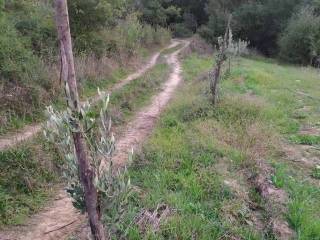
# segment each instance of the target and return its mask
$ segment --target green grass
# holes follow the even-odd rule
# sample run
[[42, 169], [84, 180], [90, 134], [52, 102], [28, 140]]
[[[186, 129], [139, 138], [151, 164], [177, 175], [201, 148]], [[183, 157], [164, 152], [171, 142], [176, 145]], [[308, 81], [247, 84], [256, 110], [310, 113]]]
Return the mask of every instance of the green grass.
[[39, 120], [43, 118], [43, 114], [39, 112], [37, 113], [33, 113], [32, 118], [30, 115], [22, 116], [24, 117], [13, 115], [8, 116], [9, 119], [7, 123], [0, 126], [0, 136], [13, 131], [20, 129], [29, 124], [35, 123], [39, 121]]
[[294, 176], [295, 173], [290, 170], [290, 166], [286, 164], [277, 164], [275, 177], [280, 180], [282, 184], [278, 187], [284, 188], [290, 195], [290, 201], [288, 207], [288, 213], [287, 218], [292, 227], [296, 230], [297, 235], [297, 239], [303, 240], [314, 239], [320, 239], [320, 192], [319, 188], [305, 181], [300, 177]]
[[294, 135], [289, 138], [290, 141], [297, 144], [310, 145], [319, 145], [320, 143], [320, 136], [303, 135], [301, 135], [297, 134], [299, 135]]
[[[289, 141], [300, 144], [318, 144], [318, 138], [302, 137], [297, 133], [302, 125], [318, 125], [319, 112], [315, 110], [318, 103], [316, 99], [320, 95], [317, 72], [310, 68], [280, 65], [275, 62], [262, 59], [241, 59], [234, 64], [230, 76], [221, 83], [221, 100], [215, 108], [209, 104], [208, 88], [209, 83], [198, 80], [198, 76], [209, 70], [212, 65], [212, 59], [192, 55], [185, 60], [183, 66], [186, 82], [161, 118], [149, 141], [145, 144], [141, 153], [136, 154], [134, 163], [130, 169], [132, 183], [140, 189], [130, 200], [127, 217], [123, 223], [127, 239], [227, 239], [238, 237], [245, 239], [277, 239], [267, 226], [264, 232], [249, 223], [254, 212], [247, 207], [248, 199], [239, 197], [234, 190], [225, 184], [225, 180], [233, 179], [246, 187], [250, 201], [260, 210], [261, 221], [268, 224], [271, 212], [277, 211], [268, 206], [257, 192], [249, 185], [242, 172], [256, 174], [259, 170], [255, 164], [256, 159], [262, 159], [273, 164], [276, 170], [274, 175], [270, 177], [276, 187], [285, 189], [289, 195], [288, 211], [284, 216], [297, 234], [297, 239], [320, 239], [319, 211], [320, 203], [319, 189], [306, 179], [302, 172], [289, 164], [280, 153], [280, 141]], [[173, 210], [172, 215], [162, 222], [160, 230], [156, 232], [149, 230], [141, 232], [132, 220], [142, 209], [155, 209], [158, 204], [166, 204]], [[301, 113], [301, 108], [310, 105], [311, 111]], [[299, 92], [300, 90], [313, 98], [307, 97]], [[317, 174], [314, 170], [311, 174]]]
[[[57, 172], [55, 168], [56, 164], [58, 164], [59, 158], [54, 152], [51, 146], [44, 143], [42, 143], [45, 139], [39, 138], [31, 143], [25, 144], [15, 149], [0, 152], [0, 227], [4, 225], [12, 225], [23, 224], [25, 220], [30, 214], [34, 213], [42, 207], [48, 200], [50, 198], [53, 184], [57, 183]], [[32, 147], [37, 144], [40, 147]]]
[[[293, 144], [318, 145], [320, 142], [319, 136], [305, 135], [298, 134], [299, 129], [305, 125], [316, 127], [319, 125], [319, 121], [320, 113], [317, 106], [319, 105], [320, 89], [317, 83], [319, 79], [318, 73], [315, 69], [296, 66], [285, 65], [281, 65], [274, 61], [266, 61], [263, 59], [241, 59], [234, 67], [230, 78], [222, 84], [225, 91], [230, 94], [238, 93], [244, 95], [249, 93], [254, 95], [264, 102], [263, 117], [264, 125], [270, 125], [277, 135], [280, 133], [280, 137], [286, 139]], [[288, 212], [286, 217], [290, 225], [297, 233], [297, 239], [320, 239], [320, 204], [320, 190], [308, 180], [309, 176], [305, 176], [305, 171], [301, 170], [282, 158], [282, 156], [276, 154], [268, 158], [275, 162], [276, 174], [271, 177], [274, 185], [287, 191], [289, 195]], [[317, 176], [316, 166], [311, 170], [305, 166], [312, 176]], [[276, 141], [272, 144], [275, 148], [279, 148]]]
[[[216, 165], [225, 157], [241, 162], [241, 154], [217, 143], [213, 135], [206, 133], [208, 127], [214, 128], [216, 123], [215, 116], [221, 114], [206, 103], [207, 97], [202, 94], [203, 86], [195, 84], [191, 80], [204, 70], [208, 70], [212, 63], [207, 59], [199, 59], [193, 55], [192, 59], [187, 59], [184, 64], [185, 76], [188, 82], [186, 86], [181, 88], [174, 101], [162, 117], [150, 140], [145, 145], [141, 154], [136, 155], [134, 163], [130, 170], [132, 183], [141, 190], [141, 194], [136, 194], [130, 200], [127, 216], [123, 223], [124, 227], [130, 225], [125, 238], [132, 239], [216, 239], [240, 236], [246, 239], [260, 239], [259, 234], [251, 227], [245, 224], [240, 220], [236, 222], [230, 220], [227, 213], [226, 206], [235, 207], [235, 212], [243, 221], [249, 217], [244, 209], [246, 208], [228, 186], [224, 182], [224, 176]], [[167, 204], [172, 210], [172, 215], [161, 226], [160, 231], [155, 233], [151, 230], [141, 233], [136, 225], [132, 224], [132, 219], [142, 209], [153, 209], [159, 204]], [[198, 68], [198, 73], [193, 70]]]
[[83, 98], [87, 99], [85, 98], [91, 97], [97, 94], [97, 90], [98, 88], [103, 89], [107, 89], [116, 83], [120, 80], [125, 78], [128, 74], [127, 70], [123, 68], [119, 68], [112, 72], [112, 74], [107, 78], [98, 80], [92, 79], [90, 79], [86, 80], [80, 89], [80, 94]]
[[311, 175], [313, 178], [320, 180], [320, 165], [318, 165], [315, 167], [314, 168]]

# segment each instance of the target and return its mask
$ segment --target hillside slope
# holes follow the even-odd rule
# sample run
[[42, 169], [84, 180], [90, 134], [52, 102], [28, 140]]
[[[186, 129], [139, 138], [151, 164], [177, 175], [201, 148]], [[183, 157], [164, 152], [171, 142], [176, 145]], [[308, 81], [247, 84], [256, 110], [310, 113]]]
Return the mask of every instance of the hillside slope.
[[[185, 82], [167, 111], [163, 115], [149, 141], [145, 144], [142, 152], [137, 154], [133, 166], [129, 169], [133, 183], [138, 189], [137, 194], [131, 199], [128, 215], [123, 227], [129, 227], [127, 238], [134, 239], [225, 239], [319, 239], [320, 235], [320, 208], [319, 174], [320, 154], [317, 145], [319, 144], [317, 134], [319, 114], [318, 108], [319, 98], [318, 72], [311, 68], [281, 65], [274, 61], [261, 58], [239, 59], [233, 63], [231, 74], [222, 81], [220, 101], [216, 107], [211, 106], [208, 99], [208, 80], [205, 73], [212, 67], [211, 58], [193, 55], [187, 57], [183, 64]], [[140, 216], [136, 222], [132, 226], [132, 216]]]

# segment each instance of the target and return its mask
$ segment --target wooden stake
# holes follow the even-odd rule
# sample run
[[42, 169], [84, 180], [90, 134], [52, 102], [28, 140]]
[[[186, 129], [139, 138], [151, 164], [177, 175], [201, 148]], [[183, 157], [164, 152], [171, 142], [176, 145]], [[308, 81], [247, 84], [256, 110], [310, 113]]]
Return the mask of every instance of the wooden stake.
[[98, 194], [93, 182], [95, 173], [91, 168], [89, 159], [87, 155], [87, 146], [83, 134], [83, 130], [79, 120], [80, 112], [80, 104], [78, 95], [77, 84], [72, 47], [72, 43], [70, 31], [67, 1], [65, 0], [55, 0], [56, 22], [60, 46], [61, 61], [62, 65], [61, 70], [61, 78], [65, 81], [68, 103], [76, 120], [75, 119], [74, 125], [77, 130], [72, 133], [79, 169], [80, 179], [84, 189], [86, 210], [87, 211], [92, 234], [95, 240], [106, 240], [103, 226], [100, 220], [98, 208]]

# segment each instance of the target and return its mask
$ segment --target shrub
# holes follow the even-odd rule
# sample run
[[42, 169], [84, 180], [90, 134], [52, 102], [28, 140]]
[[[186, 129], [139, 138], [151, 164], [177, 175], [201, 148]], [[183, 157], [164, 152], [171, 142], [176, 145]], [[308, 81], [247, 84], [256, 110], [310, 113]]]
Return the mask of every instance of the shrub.
[[42, 55], [48, 56], [52, 53], [56, 53], [56, 44], [57, 40], [53, 9], [49, 4], [43, 1], [38, 2], [37, 4], [33, 1], [23, 1], [19, 7], [16, 6], [13, 10], [7, 12], [9, 17], [14, 21], [14, 25], [22, 39], [24, 39], [28, 45], [28, 48], [32, 49], [37, 55], [44, 56]]
[[104, 53], [108, 51], [109, 48], [105, 39], [105, 35], [103, 31], [99, 32], [88, 32], [84, 34], [79, 34], [75, 40], [74, 38], [74, 46], [78, 55], [88, 55], [93, 54], [98, 57], [101, 57]]
[[279, 42], [280, 48], [280, 54], [281, 58], [292, 63], [307, 64], [311, 62], [312, 58], [316, 57], [319, 53], [320, 47], [319, 43], [316, 42], [320, 35], [320, 17], [315, 15], [315, 13], [313, 9], [309, 7], [302, 9], [292, 17]]
[[52, 89], [52, 83], [45, 74], [43, 65], [39, 58], [33, 54], [31, 50], [25, 47], [25, 42], [20, 38], [12, 24], [4, 17], [0, 21], [0, 76], [1, 80], [0, 99], [1, 103], [0, 108], [1, 116], [1, 127], [5, 127], [7, 123], [12, 116], [17, 117], [30, 117], [39, 106], [43, 104], [41, 97], [41, 90], [47, 90]]
[[131, 55], [133, 55], [141, 43], [141, 35], [143, 27], [140, 22], [139, 22], [136, 14], [132, 14], [132, 15], [127, 16], [127, 18], [114, 29], [114, 40], [117, 46], [117, 49], [121, 52], [126, 52], [130, 54]]
[[29, 146], [20, 146], [19, 149], [14, 149], [0, 152], [0, 226], [10, 224], [21, 224], [29, 214], [34, 213], [34, 211], [40, 208], [47, 198], [49, 188], [48, 185], [54, 183], [56, 180], [57, 175], [50, 169], [48, 167], [43, 159], [47, 159], [42, 149], [37, 150], [37, 151]]
[[150, 26], [152, 25], [147, 25], [147, 24], [143, 26], [142, 33], [142, 44], [148, 46], [152, 45], [154, 43], [155, 37], [154, 39], [155, 35], [155, 29]]
[[207, 25], [203, 25], [197, 30], [197, 34], [207, 42], [213, 46], [217, 45], [218, 43], [218, 36], [215, 30], [211, 27]]
[[163, 45], [170, 41], [171, 37], [171, 33], [168, 29], [160, 27], [156, 28], [154, 39], [155, 43], [156, 44]]

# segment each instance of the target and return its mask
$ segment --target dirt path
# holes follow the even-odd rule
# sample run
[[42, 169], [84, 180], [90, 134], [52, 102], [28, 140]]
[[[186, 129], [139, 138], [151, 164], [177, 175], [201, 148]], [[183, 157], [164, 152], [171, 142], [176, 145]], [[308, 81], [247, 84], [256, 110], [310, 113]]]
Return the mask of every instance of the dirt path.
[[[5, 233], [0, 233], [0, 240], [44, 240], [65, 239], [84, 223], [85, 217], [80, 215], [72, 206], [71, 200], [63, 190], [61, 190], [58, 198], [54, 201], [51, 206], [47, 208], [42, 212], [33, 217], [26, 225]], [[152, 98], [151, 104], [137, 113], [133, 121], [127, 125], [125, 132], [121, 138], [117, 142], [117, 150], [115, 156], [114, 161], [117, 166], [124, 166], [128, 158], [128, 153], [132, 148], [135, 149], [142, 143], [151, 132], [161, 112], [168, 103], [181, 80], [181, 66], [178, 57], [179, 52], [189, 45], [186, 40], [183, 47], [170, 55], [167, 60], [170, 66], [172, 66], [172, 72], [168, 81], [164, 84], [163, 89], [160, 93]]]
[[160, 114], [171, 98], [174, 92], [181, 81], [181, 67], [180, 63], [178, 59], [178, 55], [182, 50], [188, 46], [189, 42], [184, 42], [184, 47], [183, 47], [172, 54], [167, 59], [168, 63], [172, 68], [172, 72], [168, 81], [164, 84], [162, 92], [152, 98], [150, 105], [144, 108], [139, 112], [136, 115], [133, 121], [129, 123], [125, 129], [125, 133], [123, 137], [117, 142], [117, 148], [114, 160], [116, 164], [122, 166], [127, 159], [128, 153], [133, 147], [133, 150], [150, 134]]
[[[31, 125], [27, 126], [15, 133], [10, 133], [4, 136], [0, 137], [0, 151], [2, 151], [10, 148], [15, 146], [16, 145], [33, 137], [40, 132], [42, 128], [42, 124], [33, 124], [35, 125]], [[171, 44], [160, 51], [154, 54], [151, 58], [148, 63], [147, 63], [140, 69], [136, 72], [130, 75], [125, 79], [114, 85], [110, 90], [110, 92], [113, 91], [117, 90], [121, 88], [128, 83], [133, 80], [140, 77], [155, 65], [160, 55], [164, 50], [176, 47], [179, 43], [179, 41], [173, 40]], [[99, 96], [97, 96], [90, 99], [90, 101], [94, 103], [98, 101], [99, 101]]]

